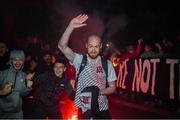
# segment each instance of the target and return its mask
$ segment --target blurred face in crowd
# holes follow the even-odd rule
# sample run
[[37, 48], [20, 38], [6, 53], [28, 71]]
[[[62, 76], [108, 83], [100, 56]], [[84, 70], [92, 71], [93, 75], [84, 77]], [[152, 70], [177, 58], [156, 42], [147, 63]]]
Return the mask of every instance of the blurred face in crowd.
[[38, 37], [33, 37], [32, 39], [32, 43], [35, 44], [37, 44], [39, 42]]
[[129, 45], [127, 49], [127, 50], [129, 53], [133, 53], [134, 51], [134, 46], [133, 45]]
[[97, 36], [95, 35], [91, 35], [93, 36], [88, 37], [88, 42], [87, 40], [86, 46], [88, 54], [91, 59], [96, 59], [100, 53], [100, 51], [102, 47], [101, 39]]
[[51, 59], [52, 61], [51, 56], [50, 54], [45, 54], [43, 57], [44, 61], [48, 64], [51, 64]]
[[151, 50], [151, 46], [149, 45], [145, 45], [144, 49], [146, 53], [147, 52], [150, 52]]
[[173, 43], [171, 41], [167, 41], [167, 47], [173, 47]]
[[20, 58], [13, 58], [12, 60], [11, 58], [11, 63], [13, 67], [17, 70], [21, 70], [22, 66], [23, 68], [24, 60]]
[[62, 77], [63, 74], [66, 69], [64, 64], [62, 63], [58, 63], [58, 62], [54, 64], [54, 72], [56, 76], [61, 77]]
[[0, 57], [4, 56], [7, 51], [8, 51], [8, 49], [5, 43], [1, 43], [0, 41]]
[[45, 44], [44, 47], [45, 50], [50, 50], [51, 49], [49, 44]]

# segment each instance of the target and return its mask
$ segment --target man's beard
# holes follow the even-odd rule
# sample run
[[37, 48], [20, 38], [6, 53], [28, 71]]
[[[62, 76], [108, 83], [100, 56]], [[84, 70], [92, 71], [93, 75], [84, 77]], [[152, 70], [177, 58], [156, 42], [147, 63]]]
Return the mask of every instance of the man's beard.
[[93, 55], [95, 54], [92, 55], [88, 53], [88, 56], [92, 59], [96, 59], [99, 55], [100, 54]]

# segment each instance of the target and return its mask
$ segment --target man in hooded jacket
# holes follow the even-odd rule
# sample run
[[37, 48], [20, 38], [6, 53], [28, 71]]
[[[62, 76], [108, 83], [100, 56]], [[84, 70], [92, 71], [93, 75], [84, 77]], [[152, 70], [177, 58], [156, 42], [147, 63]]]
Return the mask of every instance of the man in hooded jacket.
[[11, 118], [21, 119], [23, 118], [22, 105], [22, 96], [28, 94], [31, 89], [32, 85], [32, 81], [31, 81], [34, 75], [34, 72], [33, 74], [29, 73], [28, 75], [22, 71], [23, 66], [25, 61], [25, 56], [23, 51], [19, 50], [12, 50], [10, 54], [10, 59], [9, 64], [10, 62], [10, 68], [6, 69], [7, 70], [0, 71], [0, 119], [13, 119]]

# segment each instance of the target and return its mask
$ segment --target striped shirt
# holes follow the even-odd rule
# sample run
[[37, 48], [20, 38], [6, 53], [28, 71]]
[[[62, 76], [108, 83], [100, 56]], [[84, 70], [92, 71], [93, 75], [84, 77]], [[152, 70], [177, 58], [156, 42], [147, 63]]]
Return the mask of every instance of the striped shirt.
[[[80, 94], [82, 90], [86, 87], [91, 86], [98, 86], [98, 87], [100, 90], [106, 88], [106, 75], [104, 70], [102, 66], [101, 59], [101, 58], [102, 57], [98, 56], [95, 61], [93, 61], [87, 56], [87, 63], [85, 67], [81, 72], [79, 76], [78, 82], [77, 84], [77, 88], [75, 100], [75, 105], [80, 108], [81, 108]], [[106, 110], [110, 107], [108, 105], [108, 100], [106, 96], [104, 95], [99, 95], [98, 100], [99, 106], [99, 110], [101, 111]], [[108, 59], [108, 76], [107, 78], [108, 82], [111, 82], [116, 80], [115, 70], [114, 69], [111, 62]], [[84, 56], [76, 53], [75, 56], [73, 63], [73, 64], [75, 67], [78, 74], [79, 70], [83, 57]]]

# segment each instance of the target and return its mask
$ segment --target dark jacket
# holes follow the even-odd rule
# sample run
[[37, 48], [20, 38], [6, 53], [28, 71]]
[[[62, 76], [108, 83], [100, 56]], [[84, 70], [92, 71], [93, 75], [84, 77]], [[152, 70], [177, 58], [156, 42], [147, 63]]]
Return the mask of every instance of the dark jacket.
[[33, 87], [38, 86], [38, 93], [35, 98], [35, 104], [38, 104], [39, 102], [47, 106], [52, 107], [50, 106], [55, 106], [59, 105], [59, 101], [61, 98], [60, 99], [61, 92], [68, 91], [69, 87], [71, 86], [69, 80], [63, 79], [65, 78], [60, 78], [55, 75], [53, 71], [49, 71], [51, 72], [46, 72], [38, 76], [34, 79], [34, 82]]

